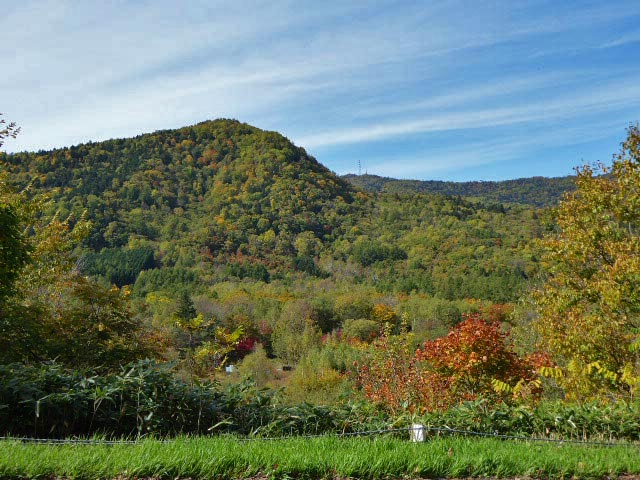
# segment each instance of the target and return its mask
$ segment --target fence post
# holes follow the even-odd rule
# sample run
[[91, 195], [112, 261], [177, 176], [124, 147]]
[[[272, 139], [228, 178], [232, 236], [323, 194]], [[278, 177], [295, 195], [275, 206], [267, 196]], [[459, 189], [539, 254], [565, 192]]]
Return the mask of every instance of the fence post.
[[412, 424], [410, 431], [410, 435], [412, 443], [413, 442], [424, 442], [425, 440], [425, 429], [424, 425], [420, 424]]

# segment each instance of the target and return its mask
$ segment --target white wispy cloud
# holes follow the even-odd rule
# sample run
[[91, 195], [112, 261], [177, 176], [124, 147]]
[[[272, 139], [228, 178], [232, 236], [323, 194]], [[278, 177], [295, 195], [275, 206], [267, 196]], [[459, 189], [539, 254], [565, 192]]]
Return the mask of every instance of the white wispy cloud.
[[[505, 107], [472, 109], [453, 112], [430, 112], [423, 117], [409, 120], [378, 123], [371, 123], [353, 128], [338, 128], [306, 136], [294, 137], [299, 144], [313, 148], [352, 143], [378, 141], [392, 137], [429, 132], [494, 127], [519, 123], [562, 118], [567, 118], [613, 110], [621, 107], [640, 106], [640, 83], [624, 81], [611, 83], [589, 91], [531, 103]], [[469, 98], [475, 98], [475, 92], [469, 92], [465, 95]], [[439, 104], [439, 100], [435, 98], [434, 103]], [[480, 91], [486, 89], [481, 86]]]
[[[409, 157], [404, 156], [382, 159], [367, 163], [368, 173], [397, 178], [436, 178], [440, 175], [454, 172], [459, 173], [471, 168], [487, 165], [521, 161], [533, 152], [537, 154], [558, 147], [586, 144], [608, 138], [612, 131], [624, 132], [620, 121], [604, 121], [585, 126], [578, 125], [562, 129], [543, 128], [523, 134], [506, 136], [498, 139], [492, 138], [444, 148], [437, 148], [420, 151]], [[607, 162], [609, 158], [565, 158], [557, 175], [570, 174], [576, 166], [598, 160]], [[504, 175], [497, 173], [495, 179], [505, 179]]]
[[619, 37], [614, 40], [605, 43], [600, 47], [607, 48], [616, 47], [633, 43], [640, 43], [640, 31], [633, 31]]
[[573, 75], [568, 72], [552, 72], [554, 73], [537, 74], [515, 77], [500, 77], [483, 84], [466, 85], [460, 85], [456, 88], [447, 89], [444, 93], [433, 95], [426, 94], [424, 99], [409, 101], [398, 101], [391, 103], [369, 105], [354, 112], [354, 116], [369, 117], [419, 111], [450, 109], [475, 103], [488, 103], [505, 96], [512, 96], [516, 94], [523, 94], [558, 87], [569, 82]]

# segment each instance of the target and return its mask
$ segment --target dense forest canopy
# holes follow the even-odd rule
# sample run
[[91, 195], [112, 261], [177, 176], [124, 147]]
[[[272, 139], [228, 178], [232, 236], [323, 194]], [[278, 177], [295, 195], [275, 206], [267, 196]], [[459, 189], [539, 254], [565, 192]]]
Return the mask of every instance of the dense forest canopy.
[[[161, 131], [132, 138], [85, 144], [54, 151], [5, 155], [0, 159], [12, 174], [12, 180], [19, 188], [28, 184], [51, 191], [57, 208], [67, 212], [86, 209], [96, 226], [88, 244], [96, 250], [106, 247], [123, 247], [132, 236], [153, 240], [165, 239], [193, 222], [198, 224], [197, 239], [214, 251], [234, 252], [252, 236], [270, 233], [291, 235], [310, 230], [318, 238], [330, 238], [338, 224], [335, 215], [349, 210], [355, 192], [348, 183], [331, 174], [314, 159], [279, 134], [265, 131], [232, 120], [219, 120], [171, 131]], [[154, 221], [158, 217], [173, 219], [163, 232]]]
[[346, 174], [343, 178], [364, 191], [382, 193], [433, 193], [476, 198], [498, 202], [517, 203], [539, 207], [545, 207], [557, 204], [565, 193], [575, 188], [575, 177], [568, 176], [555, 178], [537, 177], [498, 181], [479, 181], [457, 182], [430, 180], [426, 181], [416, 180], [403, 180], [367, 174], [362, 175]]

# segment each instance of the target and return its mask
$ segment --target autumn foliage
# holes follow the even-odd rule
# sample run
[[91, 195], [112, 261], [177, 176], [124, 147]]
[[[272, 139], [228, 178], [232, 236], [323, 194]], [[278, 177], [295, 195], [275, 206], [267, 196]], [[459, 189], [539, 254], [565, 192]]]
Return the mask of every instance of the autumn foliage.
[[498, 323], [488, 323], [478, 314], [470, 314], [445, 336], [435, 340], [425, 342], [421, 348], [412, 351], [410, 346], [411, 336], [384, 337], [376, 342], [368, 363], [359, 368], [358, 381], [367, 398], [388, 407], [392, 411], [407, 409], [418, 412], [425, 411], [444, 410], [455, 404], [482, 396], [494, 398], [498, 401], [504, 401], [525, 393], [531, 398], [536, 398], [541, 393], [536, 370], [542, 364], [548, 364], [546, 357], [538, 355], [530, 358], [522, 358], [514, 351], [507, 334], [503, 331]]
[[532, 325], [540, 337], [540, 346], [551, 353], [564, 368], [558, 379], [569, 399], [576, 400], [620, 393], [634, 395], [640, 385], [640, 339], [638, 332], [640, 303], [640, 127], [634, 126], [629, 129], [627, 139], [610, 167], [603, 165], [585, 166], [577, 171], [577, 190], [566, 196], [554, 212], [557, 229], [542, 241], [543, 259], [547, 267], [547, 281], [532, 294], [539, 314]]

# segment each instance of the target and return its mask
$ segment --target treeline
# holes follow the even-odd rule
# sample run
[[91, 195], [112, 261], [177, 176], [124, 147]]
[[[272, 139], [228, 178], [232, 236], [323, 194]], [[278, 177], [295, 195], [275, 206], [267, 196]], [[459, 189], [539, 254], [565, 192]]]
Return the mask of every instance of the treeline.
[[361, 190], [373, 193], [429, 193], [453, 196], [472, 197], [500, 203], [515, 203], [539, 207], [555, 206], [565, 193], [573, 191], [575, 187], [575, 177], [571, 176], [554, 178], [538, 177], [499, 181], [479, 181], [457, 182], [426, 180], [403, 180], [366, 174], [362, 175], [347, 174], [342, 177]]

